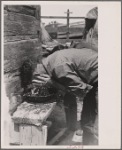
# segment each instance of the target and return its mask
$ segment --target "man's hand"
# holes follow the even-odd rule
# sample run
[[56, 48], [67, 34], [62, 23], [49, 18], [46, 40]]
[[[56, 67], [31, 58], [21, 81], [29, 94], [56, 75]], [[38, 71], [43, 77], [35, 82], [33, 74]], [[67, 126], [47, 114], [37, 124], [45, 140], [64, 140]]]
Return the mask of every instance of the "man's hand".
[[38, 86], [42, 84], [44, 84], [51, 85], [52, 83], [50, 76], [47, 74], [41, 74], [43, 75], [38, 74], [36, 75], [35, 75], [32, 81], [33, 86], [34, 85], [38, 85]]

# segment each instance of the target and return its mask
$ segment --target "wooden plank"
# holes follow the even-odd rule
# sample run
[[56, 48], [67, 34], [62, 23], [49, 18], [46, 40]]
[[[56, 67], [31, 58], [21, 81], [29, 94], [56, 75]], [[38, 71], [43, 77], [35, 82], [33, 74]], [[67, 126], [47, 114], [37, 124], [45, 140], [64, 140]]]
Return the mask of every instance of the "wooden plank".
[[13, 114], [12, 118], [15, 123], [23, 124], [21, 123], [28, 124], [32, 124], [30, 125], [34, 124], [33, 125], [41, 126], [43, 122], [47, 121], [46, 120], [49, 116], [54, 108], [54, 107], [56, 104], [56, 102], [44, 104], [42, 103], [33, 103], [23, 102], [23, 103], [18, 106], [20, 107], [18, 107], [16, 112]]
[[21, 14], [12, 12], [4, 11], [7, 13], [4, 13], [4, 20], [7, 20], [21, 22], [19, 21], [24, 22], [31, 22], [31, 23], [37, 20], [36, 19], [36, 18], [32, 16], [27, 16], [29, 15]]
[[25, 52], [29, 54], [37, 49], [35, 48], [39, 46], [40, 46], [41, 43], [38, 42], [38, 39], [33, 39], [31, 40], [25, 40], [14, 42], [9, 42], [4, 44], [4, 60], [9, 60], [7, 59], [11, 56], [12, 58], [12, 55], [17, 54], [15, 55], [19, 55], [24, 52], [25, 54]]
[[45, 142], [45, 136], [44, 138], [42, 127], [32, 126], [32, 137], [31, 142], [32, 140], [31, 145], [47, 145], [43, 142]]
[[21, 74], [15, 75], [17, 74], [10, 72], [12, 73], [7, 72], [9, 73], [5, 73], [4, 76], [4, 80], [6, 92], [7, 96], [9, 97], [11, 93], [16, 93], [20, 92], [21, 94], [22, 89], [21, 84], [21, 80], [19, 75]]
[[21, 81], [19, 77], [18, 76], [18, 80], [16, 79], [15, 81], [13, 80], [10, 82], [5, 83], [6, 96], [7, 95], [9, 97], [11, 93], [18, 93], [21, 89]]
[[32, 35], [23, 35], [9, 36], [5, 36], [4, 39], [4, 43], [8, 42], [12, 42], [24, 40], [37, 39], [38, 37], [38, 35], [36, 34]]
[[14, 21], [4, 20], [4, 35], [7, 35], [5, 36], [10, 35], [30, 35], [37, 34], [40, 29], [39, 22], [36, 22], [36, 21], [32, 23], [24, 22], [18, 22]]
[[43, 145], [43, 138], [42, 131], [40, 127], [32, 126], [32, 134], [31, 145]]
[[[19, 54], [13, 54], [13, 56], [9, 56], [8, 61], [7, 59], [5, 64], [4, 62], [4, 72], [6, 73], [10, 71], [14, 71], [20, 68], [25, 60], [29, 59], [33, 61], [36, 61], [39, 54], [39, 50], [37, 54], [36, 52], [38, 51], [33, 51], [32, 53], [31, 50], [29, 55], [27, 52], [22, 52]], [[14, 57], [15, 55], [15, 59]]]
[[[67, 17], [61, 16], [40, 16], [41, 18], [46, 19], [67, 19]], [[85, 19], [85, 17], [69, 17], [69, 19]]]
[[10, 94], [13, 93], [20, 93], [21, 95], [22, 90], [21, 83], [20, 74], [19, 70], [14, 71], [16, 72], [12, 72], [6, 73], [4, 75], [4, 80], [6, 92], [7, 96], [10, 97]]
[[[47, 138], [47, 134], [45, 138], [45, 135], [43, 133], [43, 128], [46, 126], [42, 126], [36, 127], [38, 126], [24, 124], [20, 124], [19, 126], [20, 130], [20, 145], [34, 145], [32, 146], [37, 145], [46, 145], [45, 139], [46, 140]], [[46, 131], [47, 133], [47, 129], [46, 127]]]
[[63, 137], [63, 135], [67, 129], [68, 128], [65, 128], [61, 129], [62, 130], [58, 133], [57, 134], [57, 135], [52, 138], [48, 143], [48, 145], [53, 145], [62, 135]]
[[31, 142], [32, 130], [31, 126], [29, 126], [25, 124], [21, 124], [20, 127], [20, 145], [31, 145]]
[[8, 5], [8, 6], [7, 10], [13, 12], [24, 14], [32, 16], [35, 16], [35, 13], [36, 9], [32, 7], [26, 7], [26, 4], [25, 6], [23, 5]]
[[[11, 93], [16, 93], [21, 90], [21, 85], [20, 74], [19, 69], [24, 61], [29, 58], [30, 59], [33, 61], [33, 66], [36, 61], [38, 54], [39, 56], [40, 50], [40, 46], [38, 43], [38, 40], [31, 40], [27, 41], [15, 42], [6, 43], [4, 47], [4, 72], [7, 72], [5, 73], [4, 74], [4, 79], [6, 90], [7, 95], [10, 96]], [[39, 47], [37, 46], [39, 45]]]
[[[21, 59], [21, 57], [17, 60], [16, 58], [15, 62], [13, 58], [13, 60], [9, 60], [7, 66], [6, 70], [4, 71], [9, 71], [9, 72], [4, 74], [4, 78], [6, 79], [4, 79], [6, 90], [7, 95], [10, 96], [11, 93], [17, 93], [22, 90], [21, 87], [21, 82], [19, 74], [19, 70], [17, 70], [15, 71], [17, 72], [12, 72], [12, 70], [16, 68], [20, 69], [19, 68], [24, 60], [26, 59], [24, 58], [23, 60], [23, 56]], [[38, 52], [36, 55], [34, 53], [33, 52], [31, 57], [29, 54], [28, 58], [31, 58], [29, 59], [34, 60], [33, 56], [34, 58], [34, 54], [35, 55], [35, 62], [36, 60], [37, 55], [38, 57]], [[15, 64], [14, 67], [13, 66], [12, 68], [13, 64]], [[6, 65], [5, 66], [6, 68]]]
[[26, 40], [15, 42], [13, 42], [5, 43], [4, 48], [4, 72], [8, 72], [13, 70], [17, 70], [22, 64], [25, 60], [29, 58], [35, 60], [40, 53], [41, 51], [41, 47], [39, 42], [38, 44], [38, 39], [35, 39], [31, 40]]
[[47, 125], [43, 125], [42, 128], [43, 140], [43, 145], [47, 145], [47, 140], [48, 130], [48, 126]]
[[18, 145], [20, 141], [19, 130], [19, 125], [18, 124], [14, 124], [14, 122], [10, 122], [10, 143], [13, 144], [17, 144]]
[[20, 73], [19, 70], [15, 70], [17, 71], [14, 71], [7, 73], [4, 74], [4, 81], [5, 83], [8, 82], [12, 81], [14, 77], [14, 80], [19, 77]]

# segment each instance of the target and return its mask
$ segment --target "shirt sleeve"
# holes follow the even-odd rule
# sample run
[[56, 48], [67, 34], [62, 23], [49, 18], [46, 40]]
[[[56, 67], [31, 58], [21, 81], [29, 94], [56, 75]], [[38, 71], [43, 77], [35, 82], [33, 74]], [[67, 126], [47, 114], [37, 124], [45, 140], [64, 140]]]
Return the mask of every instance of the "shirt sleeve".
[[32, 83], [36, 85], [38, 85], [39, 83], [39, 85], [47, 82], [47, 79], [50, 79], [50, 77], [45, 70], [42, 64], [37, 64], [37, 65], [34, 71], [32, 79]]
[[59, 82], [69, 90], [75, 94], [75, 95], [79, 96], [84, 97], [92, 87], [92, 86], [89, 85], [83, 82], [82, 80], [75, 71], [75, 70], [72, 64], [68, 62], [69, 63], [62, 63], [62, 64], [55, 67], [53, 73], [58, 82]]
[[98, 47], [97, 44], [98, 46], [97, 42], [98, 43], [97, 39], [93, 38], [95, 39], [92, 39], [92, 44], [84, 40], [83, 40], [79, 43], [75, 45], [75, 48], [79, 49], [86, 48], [91, 49], [97, 51], [98, 51]]

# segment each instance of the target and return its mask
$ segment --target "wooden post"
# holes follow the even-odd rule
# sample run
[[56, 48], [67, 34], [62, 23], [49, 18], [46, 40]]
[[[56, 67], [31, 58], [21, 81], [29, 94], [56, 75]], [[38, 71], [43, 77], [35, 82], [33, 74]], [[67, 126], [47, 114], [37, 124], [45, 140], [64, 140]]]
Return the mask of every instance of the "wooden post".
[[69, 41], [69, 20], [72, 19], [85, 19], [85, 17], [77, 17], [79, 16], [75, 17], [70, 17], [70, 13], [73, 13], [69, 11], [69, 10], [68, 8], [67, 12], [64, 12], [68, 15], [66, 17], [62, 16], [40, 16], [40, 18], [47, 19], [67, 19], [67, 41]]
[[69, 40], [69, 10], [68, 8], [67, 15], [67, 40]]
[[73, 13], [69, 11], [69, 8], [66, 13], [67, 13], [67, 40], [69, 40], [69, 23], [70, 15], [69, 17], [70, 13]]
[[41, 27], [40, 34], [40, 40], [42, 44], [42, 28], [41, 24], [42, 24], [41, 11], [41, 6], [40, 8], [40, 29]]

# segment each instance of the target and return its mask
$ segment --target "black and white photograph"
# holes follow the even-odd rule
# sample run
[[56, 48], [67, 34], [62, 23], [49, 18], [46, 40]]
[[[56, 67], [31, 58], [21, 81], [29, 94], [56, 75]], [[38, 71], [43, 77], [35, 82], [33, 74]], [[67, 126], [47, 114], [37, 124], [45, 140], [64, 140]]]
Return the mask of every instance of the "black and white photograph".
[[[105, 8], [105, 12], [108, 6], [114, 10], [113, 15], [116, 10], [113, 9], [113, 5], [101, 5], [97, 2], [61, 1], [58, 2], [54, 1], [30, 1], [21, 2], [7, 1], [2, 4], [2, 55], [2, 96], [1, 107], [2, 116], [1, 120], [2, 136], [1, 142], [5, 147], [14, 148], [18, 147], [19, 148], [57, 148], [74, 149], [97, 148], [103, 145], [103, 148], [114, 147], [119, 148], [119, 127], [120, 120], [114, 118], [120, 112], [118, 107], [120, 103], [119, 94], [109, 99], [102, 88], [114, 85], [115, 75], [112, 82], [112, 76], [106, 77], [108, 82], [101, 81], [101, 77], [104, 77], [105, 71], [103, 70], [101, 75], [99, 70], [104, 61], [104, 68], [111, 60], [108, 54], [110, 50], [106, 51], [108, 62], [105, 63], [106, 56], [102, 57], [101, 52], [102, 47], [101, 40], [101, 29], [103, 24], [103, 34], [106, 26], [104, 18], [104, 14], [102, 18], [101, 8]], [[110, 117], [111, 119], [113, 116], [113, 122], [118, 121], [118, 131], [115, 130], [115, 126], [109, 128], [107, 124], [105, 129], [105, 124], [109, 118], [103, 118], [108, 115], [110, 106], [113, 110]], [[101, 136], [104, 131], [108, 131], [108, 134], [104, 135], [110, 144], [102, 144], [102, 140]], [[118, 29], [115, 34], [115, 28], [113, 28], [113, 34], [109, 35], [112, 39], [111, 43], [117, 37]], [[119, 59], [115, 57], [116, 63], [119, 69]], [[112, 143], [114, 136], [116, 138], [114, 143]], [[105, 36], [103, 40], [104, 42], [107, 37]], [[115, 81], [115, 85], [120, 82]], [[115, 50], [120, 48], [116, 46]], [[120, 51], [118, 49], [117, 57]], [[111, 14], [108, 13], [106, 18]], [[99, 15], [103, 20], [99, 19]], [[103, 126], [105, 130], [101, 130]], [[105, 45], [103, 43], [103, 50]], [[110, 75], [111, 73], [111, 66], [110, 68]], [[103, 62], [101, 64], [101, 58]], [[109, 138], [107, 137], [109, 133]]]

